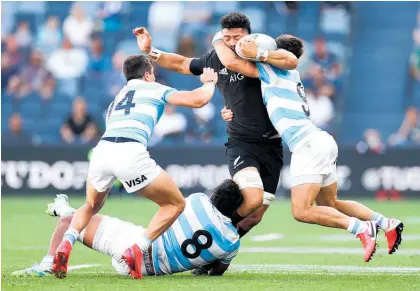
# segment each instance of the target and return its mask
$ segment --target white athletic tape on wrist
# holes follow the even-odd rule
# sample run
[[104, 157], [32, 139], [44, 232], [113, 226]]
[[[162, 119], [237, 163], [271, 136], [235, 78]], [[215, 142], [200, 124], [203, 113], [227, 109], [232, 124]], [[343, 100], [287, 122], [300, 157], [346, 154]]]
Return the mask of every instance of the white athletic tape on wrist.
[[157, 61], [160, 57], [162, 53], [162, 51], [157, 49], [153, 47], [152, 46], [151, 50], [148, 55], [155, 61]]
[[268, 51], [267, 49], [259, 48], [258, 47], [257, 56], [256, 54], [256, 59], [262, 61], [266, 61], [268, 57]]
[[217, 42], [222, 40], [223, 38], [222, 32], [218, 31], [220, 32], [217, 32], [214, 36], [212, 41], [212, 45], [215, 45]]
[[265, 192], [264, 190], [264, 194], [263, 205], [269, 206], [275, 199], [276, 198], [275, 195], [268, 192]]
[[263, 189], [263, 183], [260, 176], [258, 172], [254, 170], [241, 170], [233, 176], [233, 178], [234, 182], [238, 184], [240, 190], [247, 188], [259, 188]]

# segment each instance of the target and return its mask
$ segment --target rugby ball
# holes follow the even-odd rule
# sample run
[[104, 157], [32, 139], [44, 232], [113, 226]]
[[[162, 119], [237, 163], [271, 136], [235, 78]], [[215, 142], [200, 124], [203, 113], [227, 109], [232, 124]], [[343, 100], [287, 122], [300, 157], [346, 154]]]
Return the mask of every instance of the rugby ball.
[[274, 39], [271, 37], [265, 34], [259, 33], [255, 33], [246, 36], [240, 39], [235, 47], [236, 54], [242, 58], [251, 61], [255, 62], [259, 62], [259, 59], [247, 58], [241, 55], [239, 49], [239, 44], [246, 41], [250, 38], [254, 39], [258, 47], [261, 48], [271, 51], [277, 50], [277, 45]]

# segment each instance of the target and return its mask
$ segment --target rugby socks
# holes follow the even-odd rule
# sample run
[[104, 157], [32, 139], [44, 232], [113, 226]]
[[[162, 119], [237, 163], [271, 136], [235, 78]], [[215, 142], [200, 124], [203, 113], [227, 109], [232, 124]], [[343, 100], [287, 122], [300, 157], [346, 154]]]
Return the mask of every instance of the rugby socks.
[[236, 227], [237, 224], [245, 218], [241, 216], [236, 212], [238, 211], [235, 211], [232, 216], [231, 218], [232, 224]]
[[244, 228], [239, 227], [238, 230], [239, 237], [241, 238], [250, 231], [246, 230], [242, 229]]
[[79, 236], [79, 232], [73, 228], [69, 228], [65, 233], [62, 241], [67, 240], [73, 245], [75, 243]]
[[358, 234], [363, 232], [367, 230], [368, 228], [368, 224], [365, 222], [353, 217], [350, 217], [350, 223], [347, 229], [347, 231], [348, 231], [353, 234]]
[[40, 268], [43, 270], [50, 270], [52, 268], [53, 262], [54, 257], [49, 255], [45, 255], [47, 256], [44, 256], [40, 264]]
[[380, 227], [383, 231], [386, 231], [389, 225], [389, 219], [382, 215], [382, 214], [375, 212], [371, 220], [375, 221]]

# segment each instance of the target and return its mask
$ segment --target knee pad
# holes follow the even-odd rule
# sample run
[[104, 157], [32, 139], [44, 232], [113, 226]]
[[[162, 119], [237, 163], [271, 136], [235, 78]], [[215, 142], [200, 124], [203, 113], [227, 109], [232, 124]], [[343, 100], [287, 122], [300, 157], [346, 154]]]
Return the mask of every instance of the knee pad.
[[275, 195], [268, 192], [265, 192], [264, 190], [264, 196], [263, 205], [269, 206], [275, 199]]
[[253, 170], [247, 169], [245, 169], [240, 171], [233, 176], [233, 179], [236, 184], [238, 184], [240, 190], [247, 188], [259, 188], [263, 189], [263, 183], [261, 178], [258, 172]]

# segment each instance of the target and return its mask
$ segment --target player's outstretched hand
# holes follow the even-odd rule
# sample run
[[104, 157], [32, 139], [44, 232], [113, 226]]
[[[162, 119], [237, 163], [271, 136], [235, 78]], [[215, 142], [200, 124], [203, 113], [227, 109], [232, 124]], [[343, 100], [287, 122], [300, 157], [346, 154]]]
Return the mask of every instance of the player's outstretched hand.
[[204, 68], [203, 71], [202, 75], [200, 77], [201, 82], [203, 83], [212, 82], [217, 83], [218, 77], [217, 73], [211, 68]]
[[133, 34], [135, 35], [137, 39], [137, 43], [140, 50], [145, 53], [148, 54], [150, 53], [152, 46], [152, 39], [149, 33], [145, 27], [138, 27], [132, 30]]
[[221, 111], [221, 115], [223, 120], [227, 122], [228, 122], [232, 121], [233, 117], [233, 112], [229, 109], [226, 108], [226, 105]]
[[247, 36], [240, 40], [238, 43], [239, 48], [237, 49], [240, 51], [241, 55], [247, 58], [256, 58], [258, 50], [258, 47], [256, 42], [255, 41], [251, 36]]

